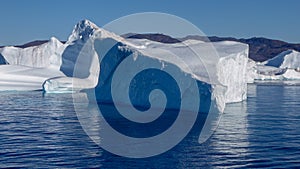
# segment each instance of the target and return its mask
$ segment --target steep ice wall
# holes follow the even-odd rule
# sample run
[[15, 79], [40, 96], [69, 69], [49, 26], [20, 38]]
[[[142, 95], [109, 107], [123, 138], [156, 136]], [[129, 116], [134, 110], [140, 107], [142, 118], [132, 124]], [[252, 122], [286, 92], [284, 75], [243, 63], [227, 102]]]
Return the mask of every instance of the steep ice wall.
[[247, 99], [247, 81], [248, 80], [247, 75], [248, 53], [249, 48], [247, 44], [240, 43], [236, 42], [225, 41], [223, 42], [217, 42], [213, 44], [218, 52], [220, 59], [217, 66], [217, 72], [218, 78], [221, 83], [222, 84], [227, 87], [225, 95], [225, 103], [239, 102]]
[[64, 49], [64, 45], [58, 40], [56, 38], [52, 37], [47, 43], [37, 46], [30, 47], [26, 48], [19, 48], [10, 46], [8, 47], [4, 47], [0, 53], [10, 65], [19, 65], [33, 67], [40, 68], [47, 67], [51, 67], [57, 69], [60, 67], [61, 63], [61, 53]]

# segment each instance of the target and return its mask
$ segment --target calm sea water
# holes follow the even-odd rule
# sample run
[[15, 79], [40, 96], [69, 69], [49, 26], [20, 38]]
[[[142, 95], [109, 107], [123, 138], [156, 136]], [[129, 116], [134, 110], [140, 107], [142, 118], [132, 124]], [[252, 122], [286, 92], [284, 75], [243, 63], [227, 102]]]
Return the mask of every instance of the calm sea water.
[[202, 145], [197, 142], [199, 132], [191, 133], [178, 145], [169, 151], [161, 155], [144, 159], [133, 159], [116, 156], [102, 149], [85, 134], [79, 123], [72, 104], [72, 98], [70, 94], [49, 95], [43, 96], [42, 92], [0, 92], [0, 168], [8, 167], [70, 168], [86, 168], [90, 167], [103, 168], [219, 168], [229, 167], [242, 168], [272, 167], [276, 168], [281, 167], [287, 168], [294, 167], [300, 167], [300, 86], [274, 85], [257, 84], [248, 86], [249, 97], [247, 101], [241, 103], [229, 104], [221, 118], [219, 126], [212, 137]]

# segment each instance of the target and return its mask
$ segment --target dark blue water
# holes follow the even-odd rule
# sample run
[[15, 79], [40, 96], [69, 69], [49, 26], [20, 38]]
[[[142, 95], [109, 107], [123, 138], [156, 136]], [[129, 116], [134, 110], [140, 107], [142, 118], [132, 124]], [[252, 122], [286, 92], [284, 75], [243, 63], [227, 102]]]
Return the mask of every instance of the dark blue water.
[[249, 94], [247, 102], [228, 105], [217, 129], [213, 136], [203, 144], [198, 143], [199, 132], [195, 131], [191, 132], [181, 143], [169, 151], [158, 156], [144, 159], [133, 159], [116, 156], [102, 149], [89, 138], [81, 127], [73, 107], [71, 94], [48, 95], [43, 96], [41, 92], [23, 92], [13, 93], [4, 92], [0, 93], [0, 168], [8, 167], [70, 168], [87, 168], [91, 167], [100, 168], [220, 168], [228, 167], [243, 168], [255, 168], [259, 167], [278, 168], [300, 167], [300, 86], [270, 85], [251, 85], [248, 90]]

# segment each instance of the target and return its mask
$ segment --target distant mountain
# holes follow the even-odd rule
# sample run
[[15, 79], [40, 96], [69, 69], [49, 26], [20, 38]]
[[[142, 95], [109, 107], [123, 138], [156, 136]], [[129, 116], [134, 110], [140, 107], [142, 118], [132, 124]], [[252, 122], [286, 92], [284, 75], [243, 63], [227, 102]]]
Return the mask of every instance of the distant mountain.
[[274, 57], [281, 53], [281, 52], [289, 50], [293, 50], [300, 51], [300, 44], [296, 44], [288, 43], [283, 41], [264, 38], [260, 37], [256, 37], [247, 39], [238, 39], [230, 37], [220, 37], [212, 36], [208, 37], [198, 36], [189, 36], [182, 38], [175, 39], [175, 38], [161, 34], [125, 34], [127, 35], [123, 35], [128, 38], [147, 39], [164, 43], [174, 43], [189, 39], [193, 39], [197, 40], [208, 41], [208, 38], [211, 42], [228, 41], [235, 41], [248, 44], [249, 46], [249, 57], [254, 60], [257, 61], [264, 61]]
[[24, 48], [28, 47], [41, 45], [49, 41], [47, 40], [35, 40], [37, 41], [33, 41], [22, 45], [18, 45], [14, 47]]
[[[239, 39], [231, 37], [221, 37], [213, 36], [207, 37], [195, 35], [195, 36], [191, 35], [183, 38], [174, 38], [170, 36], [162, 34], [140, 34], [128, 33], [130, 34], [126, 34], [122, 35], [123, 37], [128, 38], [143, 39], [147, 39], [163, 43], [176, 43], [189, 39], [193, 39], [197, 40], [208, 41], [208, 38], [211, 42], [228, 41], [235, 41], [248, 44], [249, 46], [249, 57], [254, 60], [262, 62], [274, 57], [284, 51], [291, 50], [299, 51], [300, 53], [300, 44], [296, 44], [288, 43], [283, 41], [264, 38], [262, 37], [255, 37], [247, 39], [241, 38], [243, 39]], [[38, 40], [36, 41], [30, 42], [23, 45], [19, 45], [14, 47], [24, 48], [32, 46], [37, 46], [45, 43], [49, 41], [45, 40]], [[63, 40], [62, 43], [66, 43]], [[0, 46], [1, 49], [4, 46]]]
[[[24, 48], [35, 46], [38, 46], [48, 42], [50, 40], [34, 40], [36, 41], [29, 42], [25, 44], [21, 45], [17, 45], [13, 47]], [[61, 43], [65, 43], [65, 41], [61, 41]], [[4, 46], [0, 46], [0, 48], [6, 47]]]
[[131, 33], [129, 34], [121, 35], [126, 38], [142, 39], [146, 39], [159, 42], [164, 43], [177, 43], [182, 41], [179, 39], [174, 38], [170, 36], [162, 34], [135, 34]]

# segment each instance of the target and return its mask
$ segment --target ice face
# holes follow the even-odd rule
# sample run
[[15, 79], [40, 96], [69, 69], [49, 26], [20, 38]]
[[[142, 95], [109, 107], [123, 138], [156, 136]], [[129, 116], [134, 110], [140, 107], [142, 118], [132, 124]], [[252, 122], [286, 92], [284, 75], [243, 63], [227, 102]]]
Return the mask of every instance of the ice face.
[[217, 67], [217, 72], [218, 78], [221, 84], [227, 87], [225, 95], [225, 103], [239, 102], [247, 99], [247, 83], [248, 79], [247, 75], [248, 53], [248, 46], [249, 45], [235, 42], [223, 41], [225, 42], [217, 42], [213, 44], [218, 52], [220, 57]]

